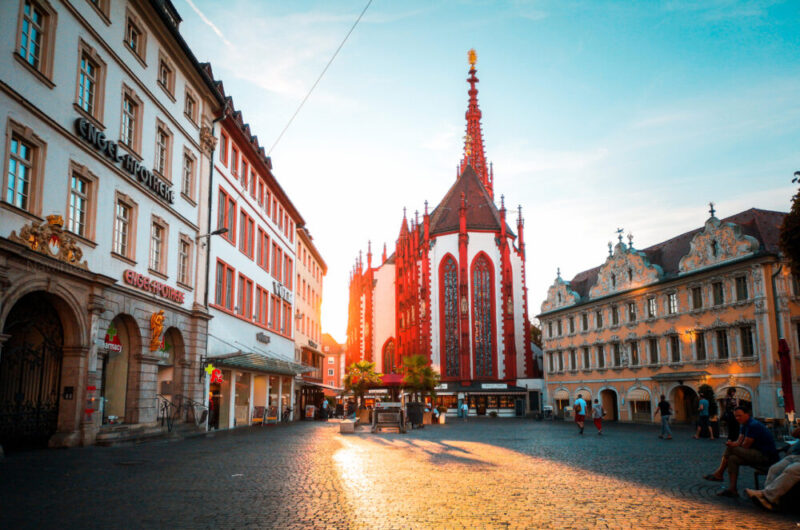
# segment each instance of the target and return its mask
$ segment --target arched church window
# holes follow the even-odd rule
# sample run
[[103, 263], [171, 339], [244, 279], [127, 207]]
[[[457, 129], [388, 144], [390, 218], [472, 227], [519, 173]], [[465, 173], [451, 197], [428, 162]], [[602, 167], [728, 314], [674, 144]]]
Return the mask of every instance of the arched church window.
[[383, 373], [394, 373], [394, 360], [395, 344], [393, 339], [389, 339], [384, 346], [383, 353]]
[[442, 300], [443, 308], [441, 331], [443, 345], [442, 350], [445, 363], [443, 372], [445, 376], [455, 377], [459, 376], [458, 314], [458, 267], [452, 256], [447, 256], [443, 261], [441, 267], [440, 298]]
[[719, 253], [719, 244], [716, 240], [712, 240], [711, 248], [713, 257], [717, 257]]
[[492, 267], [486, 255], [479, 255], [474, 262], [472, 272], [472, 312], [473, 334], [473, 347], [475, 358], [475, 367], [476, 377], [494, 377], [493, 350], [494, 320], [492, 310], [493, 287], [492, 282]]
[[612, 288], [616, 288], [616, 275], [612, 273], [611, 276], [611, 278]]

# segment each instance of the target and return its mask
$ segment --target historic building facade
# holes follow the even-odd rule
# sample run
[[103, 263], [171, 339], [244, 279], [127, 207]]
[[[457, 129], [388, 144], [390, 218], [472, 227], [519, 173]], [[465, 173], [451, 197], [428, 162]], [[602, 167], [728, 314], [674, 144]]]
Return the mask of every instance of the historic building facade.
[[400, 373], [404, 356], [423, 353], [441, 375], [440, 400], [453, 408], [465, 398], [480, 415], [494, 409], [507, 414], [519, 407], [517, 400], [525, 402], [529, 391], [538, 392], [541, 384], [531, 353], [525, 275], [525, 249], [521, 208], [518, 213], [515, 232], [509, 225], [503, 197], [495, 204], [493, 171], [485, 156], [481, 126], [474, 52], [470, 51], [469, 98], [464, 153], [455, 182], [440, 203], [429, 212], [426, 201], [421, 220], [417, 214], [410, 218], [404, 213], [394, 251], [389, 257], [385, 247], [380, 262], [373, 266], [371, 246], [367, 250], [366, 263], [360, 255], [351, 273], [348, 333], [346, 350], [347, 364], [363, 358], [374, 362], [381, 373]]
[[558, 275], [541, 307], [547, 400], [560, 415], [581, 393], [586, 400], [600, 399], [609, 419], [651, 422], [661, 393], [667, 396], [675, 408], [677, 421], [692, 421], [696, 415], [698, 386], [709, 383], [720, 400], [729, 388], [735, 388], [740, 399], [751, 403], [756, 416], [783, 417], [780, 368], [783, 356], [790, 355], [791, 376], [796, 394], [800, 343], [800, 285], [780, 256], [777, 241], [783, 213], [752, 209], [719, 220], [713, 208], [703, 227], [641, 250], [634, 248], [631, 235], [626, 245], [621, 234], [615, 247], [609, 243], [609, 255], [603, 265], [577, 274], [571, 281], [565, 281]]
[[[164, 401], [202, 400], [201, 365], [209, 316], [203, 306], [203, 286], [194, 269], [201, 257], [196, 240], [204, 227], [201, 182], [208, 178], [213, 140], [209, 126], [223, 103], [204, 67], [198, 63], [179, 32], [180, 17], [169, 1], [116, 2], [12, 0], [0, 6], [1, 47], [7, 51], [0, 63], [0, 122], [6, 133], [2, 144], [3, 182], [0, 204], [0, 443], [8, 448], [38, 445], [73, 446], [121, 436], [119, 424], [135, 429], [156, 424]], [[181, 410], [181, 418], [190, 421], [188, 410]]]
[[345, 351], [342, 345], [337, 342], [329, 333], [322, 334], [322, 349], [325, 356], [325, 360], [323, 366], [323, 379], [325, 386], [325, 396], [336, 396], [343, 387], [343, 381], [345, 370]]

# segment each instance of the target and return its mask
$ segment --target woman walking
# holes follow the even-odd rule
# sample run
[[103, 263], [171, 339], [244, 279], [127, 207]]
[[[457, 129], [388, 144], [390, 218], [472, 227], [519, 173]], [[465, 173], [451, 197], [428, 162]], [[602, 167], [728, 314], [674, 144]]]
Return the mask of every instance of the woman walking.
[[594, 399], [594, 404], [592, 410], [593, 422], [596, 427], [598, 431], [598, 435], [602, 435], [602, 419], [604, 415], [604, 410], [598, 399]]

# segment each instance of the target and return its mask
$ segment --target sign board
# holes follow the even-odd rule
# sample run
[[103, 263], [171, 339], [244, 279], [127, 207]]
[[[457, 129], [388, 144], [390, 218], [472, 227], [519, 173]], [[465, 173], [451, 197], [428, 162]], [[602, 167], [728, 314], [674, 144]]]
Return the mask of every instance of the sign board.
[[434, 388], [437, 390], [444, 390], [448, 389], [448, 383], [441, 383]]
[[375, 404], [375, 408], [402, 408], [402, 403], [398, 402], [376, 402]]
[[147, 277], [132, 270], [128, 269], [123, 274], [123, 279], [126, 284], [144, 291], [152, 293], [181, 304], [184, 304], [184, 293], [179, 290]]
[[258, 332], [256, 335], [256, 340], [265, 344], [269, 344], [271, 339], [267, 334], [262, 332]]
[[502, 383], [483, 383], [481, 386], [482, 389], [507, 389], [509, 385]]
[[275, 295], [281, 298], [287, 302], [291, 304], [293, 296], [292, 292], [280, 283], [276, 281], [273, 281], [273, 291]]
[[110, 323], [105, 335], [103, 346], [108, 350], [113, 352], [118, 353], [122, 352], [123, 348], [117, 331], [113, 322]]

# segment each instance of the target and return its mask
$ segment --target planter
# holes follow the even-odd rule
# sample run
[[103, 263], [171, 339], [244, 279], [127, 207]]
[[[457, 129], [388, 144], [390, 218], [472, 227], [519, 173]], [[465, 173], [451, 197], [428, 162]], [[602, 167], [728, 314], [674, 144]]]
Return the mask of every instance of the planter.
[[432, 412], [423, 412], [423, 425], [431, 425], [432, 423]]
[[371, 411], [367, 409], [360, 409], [357, 413], [357, 418], [359, 423], [369, 425], [371, 422]]

